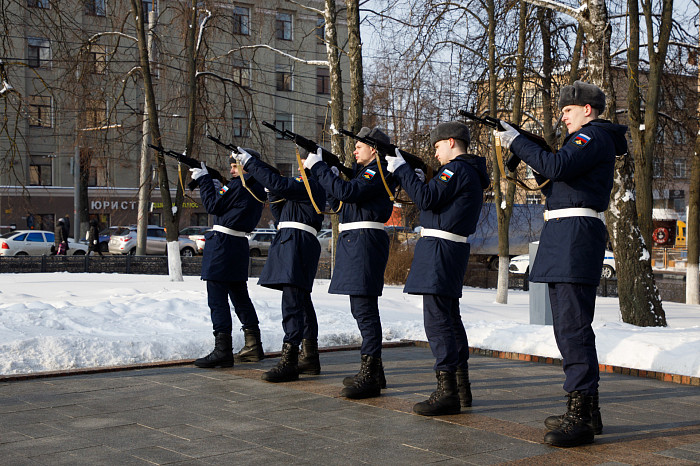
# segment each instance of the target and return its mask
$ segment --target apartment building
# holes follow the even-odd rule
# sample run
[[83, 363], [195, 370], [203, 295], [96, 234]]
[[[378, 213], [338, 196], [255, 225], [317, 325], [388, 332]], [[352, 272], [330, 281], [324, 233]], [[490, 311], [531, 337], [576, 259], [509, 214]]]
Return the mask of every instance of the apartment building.
[[[144, 96], [130, 2], [103, 0], [13, 0], [6, 3], [5, 22], [10, 28], [8, 37], [0, 41], [0, 58], [3, 70], [0, 97], [4, 115], [0, 130], [0, 226], [23, 228], [32, 220], [35, 228], [52, 229], [56, 218], [69, 215], [73, 220], [76, 172], [87, 192], [89, 214], [106, 226], [136, 223], [137, 215], [140, 155], [143, 130]], [[237, 146], [254, 148], [287, 176], [297, 172], [294, 144], [279, 138], [260, 123], [265, 120], [328, 144], [330, 81], [328, 68], [291, 59], [327, 60], [323, 19], [317, 13], [292, 2], [276, 0], [265, 2], [197, 2], [198, 24], [204, 24], [197, 65], [198, 77], [195, 140], [194, 156], [226, 174], [229, 154], [206, 138], [207, 132]], [[185, 35], [192, 3], [171, 0], [143, 1], [144, 11], [154, 10], [156, 19], [151, 62], [164, 147], [181, 153], [186, 144], [188, 96]], [[187, 193], [181, 224], [207, 225], [209, 221], [196, 193]], [[151, 223], [161, 224], [159, 181], [151, 153]], [[179, 175], [176, 161], [168, 159], [170, 187], [173, 193], [177, 182], [186, 185], [190, 174], [184, 166]], [[338, 35], [340, 44], [346, 44], [347, 32], [343, 5], [339, 2]], [[310, 0], [302, 2], [319, 10], [324, 8], [324, 1]], [[347, 81], [348, 59], [343, 55], [341, 63]]]

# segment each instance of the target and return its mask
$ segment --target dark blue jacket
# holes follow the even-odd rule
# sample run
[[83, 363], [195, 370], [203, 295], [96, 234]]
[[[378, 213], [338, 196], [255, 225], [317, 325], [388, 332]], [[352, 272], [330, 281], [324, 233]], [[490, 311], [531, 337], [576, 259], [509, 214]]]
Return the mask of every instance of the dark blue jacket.
[[[237, 231], [248, 232], [252, 231], [260, 220], [263, 204], [254, 198], [243, 186], [239, 177], [231, 179], [227, 185], [217, 190], [210, 175], [207, 174], [198, 179], [201, 200], [207, 212], [214, 216], [214, 224], [223, 226]], [[249, 253], [247, 237], [238, 237], [215, 231], [206, 232], [201, 271], [201, 279], [227, 282], [246, 281], [248, 277]], [[246, 174], [246, 183], [249, 189], [260, 199], [264, 199], [265, 194], [263, 186]]]
[[[421, 181], [407, 164], [400, 166], [394, 173], [403, 187], [421, 211], [420, 218], [423, 228], [443, 230], [458, 235], [467, 237], [474, 233], [483, 203], [483, 190], [489, 186], [489, 178], [484, 157], [470, 155], [461, 155], [439, 168], [440, 169], [427, 185]], [[426, 236], [419, 239], [416, 245], [411, 269], [403, 292], [414, 294], [432, 294], [454, 298], [461, 298], [470, 249], [470, 245], [440, 238]]]
[[[335, 266], [328, 293], [352, 295], [378, 296], [382, 294], [385, 270], [389, 253], [389, 239], [385, 230], [369, 229], [343, 231], [338, 237]], [[326, 163], [316, 163], [310, 171], [329, 194], [332, 208], [337, 209], [339, 201], [343, 203], [340, 213], [339, 222], [344, 223], [367, 221], [386, 223], [392, 215], [393, 205], [381, 179], [376, 160], [364, 167], [355, 166], [355, 177], [351, 180], [345, 181], [334, 175]], [[394, 189], [395, 183], [383, 163], [382, 168], [390, 188]]]
[[[541, 191], [546, 197], [546, 210], [552, 210], [576, 207], [591, 208], [600, 213], [607, 209], [612, 188], [616, 155], [627, 153], [626, 127], [603, 120], [594, 120], [566, 138], [562, 147], [556, 154], [545, 151], [524, 137], [516, 137], [511, 146], [511, 150], [538, 173], [537, 178], [541, 182], [545, 179], [551, 180]], [[529, 280], [535, 282], [559, 282], [595, 285], [599, 283], [607, 235], [606, 228], [602, 220], [590, 217], [568, 217], [546, 221], [542, 231], [537, 255], [531, 267]]]
[[[295, 228], [281, 228], [275, 236], [270, 247], [269, 254], [258, 283], [269, 288], [280, 289], [285, 285], [292, 285], [311, 292], [318, 265], [320, 253], [320, 243], [314, 234]], [[294, 178], [284, 177], [275, 172], [272, 168], [252, 157], [244, 168], [270, 191], [271, 211], [277, 222], [291, 221], [306, 224], [318, 231], [322, 227], [323, 214], [317, 214], [311, 202], [301, 177]], [[324, 208], [326, 195], [323, 188], [313, 179], [308, 180], [314, 200], [320, 209]]]

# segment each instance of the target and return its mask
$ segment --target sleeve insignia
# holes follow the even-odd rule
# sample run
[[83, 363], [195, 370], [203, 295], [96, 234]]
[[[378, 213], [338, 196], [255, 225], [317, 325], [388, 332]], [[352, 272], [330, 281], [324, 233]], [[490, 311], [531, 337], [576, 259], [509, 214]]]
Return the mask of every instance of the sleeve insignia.
[[588, 144], [592, 138], [585, 134], [581, 133], [575, 136], [572, 140], [572, 144], [576, 145], [581, 148]]
[[218, 194], [222, 196], [229, 190], [228, 186], [222, 186], [220, 190], [219, 189]]
[[299, 177], [298, 175], [295, 179], [296, 182], [303, 182], [303, 179], [301, 175]]
[[440, 174], [439, 177], [440, 181], [442, 181], [446, 183], [450, 181], [451, 178], [454, 174], [455, 173], [448, 169], [444, 169]]
[[370, 169], [366, 169], [362, 175], [364, 179], [370, 180], [375, 176], [376, 172]]

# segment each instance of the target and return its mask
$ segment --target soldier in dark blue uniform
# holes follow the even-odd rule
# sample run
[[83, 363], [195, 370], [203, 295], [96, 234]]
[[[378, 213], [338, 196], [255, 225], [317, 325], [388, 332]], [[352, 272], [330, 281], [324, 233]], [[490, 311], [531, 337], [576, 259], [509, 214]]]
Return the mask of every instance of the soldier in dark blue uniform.
[[468, 340], [461, 318], [459, 304], [470, 251], [467, 237], [475, 231], [483, 202], [483, 190], [490, 185], [484, 157], [467, 154], [470, 138], [468, 128], [462, 123], [454, 121], [440, 124], [429, 135], [436, 152], [435, 156], [442, 166], [428, 184], [424, 184], [405, 162], [397, 150], [396, 157], [387, 157], [388, 167], [421, 211], [420, 218], [423, 228], [415, 249], [414, 257], [404, 290], [406, 293], [423, 295], [424, 325], [431, 350], [436, 359], [435, 365], [437, 389], [427, 400], [416, 404], [413, 409], [417, 414], [426, 415], [456, 414], [460, 412], [460, 406], [471, 407], [472, 399], [468, 371]]
[[214, 217], [213, 230], [205, 234], [206, 244], [203, 252], [201, 279], [207, 282], [208, 303], [210, 307], [215, 339], [215, 348], [210, 354], [195, 361], [196, 366], [205, 368], [222, 367], [232, 367], [235, 361], [232, 352], [232, 322], [228, 300], [230, 298], [244, 331], [245, 345], [235, 358], [238, 362], [257, 361], [264, 357], [257, 315], [248, 293], [247, 284], [249, 260], [248, 240], [245, 235], [254, 229], [260, 219], [263, 205], [244, 187], [240, 177], [245, 176], [248, 187], [258, 198], [264, 197], [264, 187], [248, 175], [238, 173], [237, 164], [232, 160], [230, 173], [233, 177], [226, 186], [216, 185], [203, 162], [201, 168], [190, 169], [193, 179], [198, 183], [202, 202], [207, 212]]
[[626, 134], [626, 127], [597, 118], [605, 109], [605, 95], [598, 87], [577, 80], [573, 86], [562, 87], [559, 103], [568, 132], [562, 148], [554, 154], [545, 151], [510, 127], [499, 133], [503, 146], [510, 149], [537, 172], [538, 182], [551, 181], [541, 189], [546, 198], [545, 225], [542, 231], [538, 251], [529, 276], [530, 281], [547, 283], [553, 315], [553, 327], [556, 341], [563, 358], [563, 367], [566, 377], [564, 388], [569, 397], [567, 414], [560, 416], [551, 416], [544, 421], [550, 430], [545, 436], [544, 442], [557, 446], [567, 447], [593, 442], [594, 434], [602, 432], [602, 423], [598, 403], [599, 372], [594, 333], [591, 326], [594, 316], [596, 289], [600, 279], [606, 241], [606, 228], [600, 216], [607, 209], [612, 188], [616, 156], [627, 152]]
[[[318, 330], [316, 315], [311, 298], [311, 294], [320, 256], [320, 244], [316, 236], [322, 225], [323, 214], [317, 213], [311, 201], [301, 176], [295, 178], [283, 177], [270, 167], [239, 148], [240, 153], [235, 156], [254, 177], [269, 190], [272, 213], [278, 222], [278, 231], [273, 241], [259, 281], [260, 285], [282, 291], [282, 324], [285, 335], [283, 340], [282, 355], [278, 365], [262, 375], [262, 379], [271, 382], [281, 382], [297, 380], [299, 376], [299, 346], [303, 339], [317, 342]], [[322, 208], [326, 201], [326, 192], [315, 180], [309, 179], [309, 186], [315, 203]], [[320, 363], [316, 352], [314, 361], [307, 361], [305, 373], [320, 373]]]
[[[382, 331], [377, 298], [382, 294], [385, 270], [389, 253], [389, 238], [383, 227], [392, 214], [393, 204], [381, 179], [376, 159], [376, 150], [361, 142], [357, 142], [354, 153], [356, 160], [354, 179], [345, 182], [322, 161], [320, 154], [309, 154], [305, 163], [319, 183], [325, 188], [331, 198], [331, 206], [335, 210], [342, 201], [335, 267], [328, 293], [349, 295], [352, 315], [356, 320], [362, 337], [361, 354], [361, 368], [357, 375], [345, 378], [341, 396], [358, 399], [379, 396], [382, 388], [386, 386], [381, 359], [382, 341]], [[369, 136], [388, 143], [389, 139], [381, 130], [364, 127], [358, 132], [359, 137]], [[394, 181], [389, 181], [392, 189]], [[381, 168], [386, 172], [386, 165]]]

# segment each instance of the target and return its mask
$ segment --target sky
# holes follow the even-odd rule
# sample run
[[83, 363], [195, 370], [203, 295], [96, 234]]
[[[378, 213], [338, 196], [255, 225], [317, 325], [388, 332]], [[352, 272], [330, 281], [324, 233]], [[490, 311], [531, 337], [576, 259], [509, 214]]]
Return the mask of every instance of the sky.
[[[0, 374], [7, 375], [197, 358], [208, 354], [214, 346], [204, 283], [197, 277], [185, 277], [184, 282], [173, 282], [166, 276], [107, 274], [74, 274], [62, 272], [41, 274], [0, 274]], [[700, 306], [666, 302], [664, 306], [669, 326], [665, 328], [641, 328], [622, 323], [617, 298], [598, 297], [593, 328], [596, 333], [599, 362], [618, 366], [700, 377]], [[488, 349], [560, 358], [550, 326], [529, 324], [528, 292], [509, 290], [508, 305], [495, 304], [496, 289], [464, 288], [460, 307], [470, 346]], [[329, 280], [316, 280], [312, 297], [318, 315], [320, 347], [360, 343], [360, 334], [350, 312], [348, 297], [327, 294]], [[404, 294], [401, 286], [386, 286], [379, 302], [385, 343], [404, 339], [426, 341], [422, 317], [421, 297]], [[282, 344], [280, 292], [257, 286], [257, 279], [250, 279], [247, 284], [260, 321], [263, 345], [266, 351], [280, 351]], [[243, 334], [234, 314], [234, 351], [243, 347]]]

